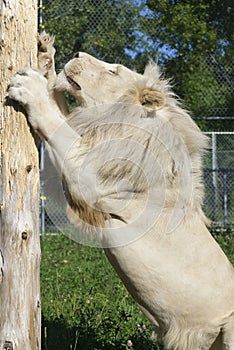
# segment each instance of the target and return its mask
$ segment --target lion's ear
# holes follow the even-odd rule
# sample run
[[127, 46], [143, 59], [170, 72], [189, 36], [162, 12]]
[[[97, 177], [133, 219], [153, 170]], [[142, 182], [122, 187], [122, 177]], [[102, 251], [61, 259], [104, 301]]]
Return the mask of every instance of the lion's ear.
[[164, 107], [165, 103], [164, 95], [160, 92], [159, 91], [147, 88], [141, 91], [139, 96], [139, 100], [141, 104], [142, 105], [153, 109], [158, 110]]

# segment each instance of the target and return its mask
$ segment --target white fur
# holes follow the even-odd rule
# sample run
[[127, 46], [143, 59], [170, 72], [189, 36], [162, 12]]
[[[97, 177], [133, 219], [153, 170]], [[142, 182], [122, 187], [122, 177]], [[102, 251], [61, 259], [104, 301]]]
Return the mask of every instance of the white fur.
[[12, 79], [9, 90], [9, 96], [23, 104], [27, 110], [30, 123], [42, 136], [50, 149], [51, 157], [61, 171], [69, 205], [68, 213], [71, 221], [81, 228], [86, 235], [92, 232], [105, 248], [106, 255], [142, 311], [154, 325], [154, 334], [163, 342], [166, 349], [183, 350], [234, 349], [234, 279], [233, 268], [206, 228], [207, 221], [201, 209], [203, 193], [201, 177], [201, 158], [206, 145], [206, 139], [173, 94], [168, 82], [162, 79], [157, 65], [150, 63], [142, 75], [116, 64], [112, 65], [98, 60], [84, 53], [68, 63], [56, 82], [56, 89], [62, 91], [67, 90], [74, 94], [82, 105], [73, 111], [67, 122], [48, 94], [44, 78], [29, 68], [23, 70]]

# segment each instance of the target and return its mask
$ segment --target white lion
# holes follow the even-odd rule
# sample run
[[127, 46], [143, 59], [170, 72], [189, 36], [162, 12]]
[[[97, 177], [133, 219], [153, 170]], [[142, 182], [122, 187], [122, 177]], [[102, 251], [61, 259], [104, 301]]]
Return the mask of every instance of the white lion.
[[[61, 172], [69, 208], [68, 213], [70, 220], [88, 234], [92, 231], [104, 247], [108, 258], [139, 307], [153, 324], [154, 333], [167, 349], [179, 350], [218, 349], [234, 350], [234, 274], [233, 268], [225, 255], [206, 228], [207, 221], [201, 210], [203, 191], [201, 179], [201, 157], [206, 144], [206, 139], [173, 94], [167, 81], [162, 80], [157, 65], [152, 63], [147, 66], [143, 75], [134, 72], [121, 65], [103, 62], [85, 53], [80, 53], [67, 63], [57, 79], [53, 90], [54, 78], [52, 39], [45, 34], [40, 37], [39, 58], [39, 67], [48, 80], [39, 72], [30, 68], [24, 68], [15, 75], [9, 86], [9, 97], [25, 106], [30, 124], [41, 135], [48, 147], [53, 161]], [[60, 91], [68, 91], [76, 97], [80, 104], [72, 113], [69, 119], [64, 119], [65, 105]]]

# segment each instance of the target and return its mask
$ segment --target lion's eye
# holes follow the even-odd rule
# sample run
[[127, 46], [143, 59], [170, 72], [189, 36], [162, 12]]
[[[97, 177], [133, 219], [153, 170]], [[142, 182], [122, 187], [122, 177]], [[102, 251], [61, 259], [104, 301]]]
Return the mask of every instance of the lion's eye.
[[117, 71], [111, 69], [107, 70], [112, 74], [117, 74]]

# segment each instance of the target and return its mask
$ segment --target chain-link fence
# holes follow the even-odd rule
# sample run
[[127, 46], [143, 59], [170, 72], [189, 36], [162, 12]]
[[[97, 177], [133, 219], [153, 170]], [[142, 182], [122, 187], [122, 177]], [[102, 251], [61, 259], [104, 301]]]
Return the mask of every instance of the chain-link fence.
[[[204, 172], [205, 194], [204, 210], [214, 223], [223, 226], [233, 225], [234, 219], [234, 186], [233, 182], [234, 174], [234, 135], [233, 131], [234, 111], [234, 79], [233, 70], [234, 66], [231, 23], [234, 19], [233, 7], [226, 2], [204, 0], [202, 4], [195, 1], [174, 2], [170, 1], [141, 0], [39, 0], [39, 27], [56, 36], [56, 68], [58, 72], [76, 51], [85, 51], [105, 61], [122, 63], [132, 69], [142, 72], [146, 63], [151, 59], [158, 62], [166, 76], [172, 78], [175, 83], [174, 89], [192, 112], [194, 118], [203, 131], [208, 132], [211, 139], [211, 150], [207, 153]], [[49, 218], [45, 217], [46, 229], [53, 226]], [[58, 212], [58, 221], [62, 212]], [[213, 132], [222, 130], [224, 132]]]
[[[205, 193], [204, 198], [204, 212], [211, 221], [214, 228], [219, 227], [234, 227], [234, 165], [234, 132], [205, 132], [210, 139], [210, 147], [205, 156], [203, 176], [204, 180], [204, 189]], [[66, 221], [66, 217], [64, 207], [61, 207], [61, 200], [52, 199], [51, 194], [45, 193], [44, 194], [47, 199], [46, 207], [50, 215], [48, 216], [45, 210], [45, 217], [43, 218], [45, 230], [55, 230], [55, 223], [60, 227], [62, 227]], [[42, 181], [46, 182], [46, 178]]]
[[205, 157], [204, 166], [204, 183], [205, 187], [204, 206], [205, 213], [212, 221], [214, 227], [232, 227], [234, 224], [234, 150], [234, 132], [208, 132], [206, 133], [210, 138], [210, 148]]
[[234, 223], [234, 198], [233, 193], [234, 185], [234, 169], [218, 169], [214, 170], [210, 169], [204, 169], [204, 182], [206, 191], [205, 192], [204, 209], [206, 214], [212, 221], [212, 225], [214, 228], [219, 227], [232, 227]]
[[174, 89], [192, 112], [195, 118], [199, 119], [198, 123], [204, 131], [215, 130], [234, 131], [231, 121], [234, 115], [234, 77], [233, 73], [234, 63], [233, 59], [234, 53], [232, 24], [234, 20], [234, 9], [230, 1], [211, 1], [206, 0], [202, 2], [190, 1], [178, 2], [162, 0], [47, 0], [40, 0], [39, 22], [40, 28], [56, 35], [56, 64], [58, 71], [70, 57], [77, 51], [84, 51], [106, 61], [121, 63], [142, 72], [147, 62], [151, 59], [158, 62], [167, 76], [175, 81]]

